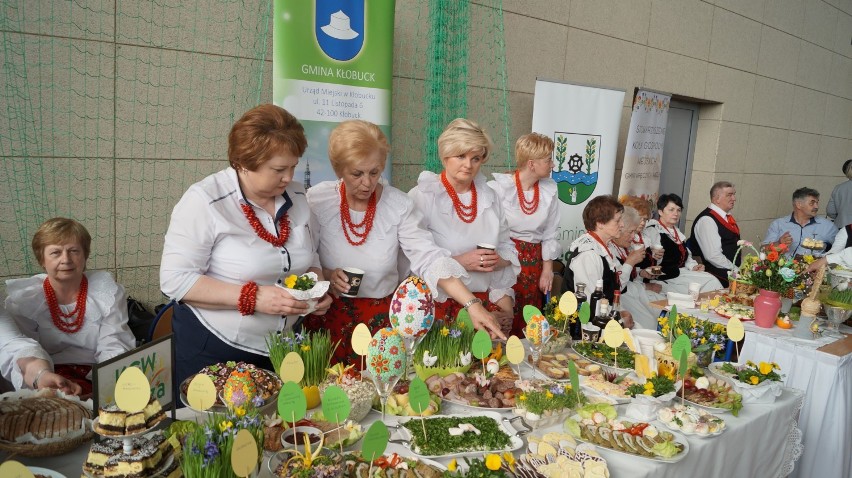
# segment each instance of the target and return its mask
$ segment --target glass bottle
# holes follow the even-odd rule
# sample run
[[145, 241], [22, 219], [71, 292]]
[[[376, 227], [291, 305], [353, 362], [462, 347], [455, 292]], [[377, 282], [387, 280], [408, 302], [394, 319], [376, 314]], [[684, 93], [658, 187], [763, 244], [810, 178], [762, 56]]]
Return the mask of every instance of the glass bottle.
[[[575, 294], [577, 301], [577, 310], [579, 310], [583, 303], [587, 301], [588, 298], [585, 292], [586, 287], [586, 283], [577, 283], [575, 286], [576, 290]], [[570, 329], [569, 327], [570, 334], [573, 340], [580, 340], [581, 336], [581, 324], [578, 318], [574, 323], [570, 324]]]

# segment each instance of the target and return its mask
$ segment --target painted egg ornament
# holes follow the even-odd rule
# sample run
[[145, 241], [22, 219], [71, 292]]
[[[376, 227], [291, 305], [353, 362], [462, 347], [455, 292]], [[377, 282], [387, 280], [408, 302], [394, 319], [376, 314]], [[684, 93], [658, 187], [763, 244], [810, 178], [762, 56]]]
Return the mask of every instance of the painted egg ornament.
[[367, 369], [375, 376], [383, 381], [388, 380], [394, 376], [403, 376], [406, 370], [407, 360], [406, 350], [402, 337], [396, 329], [388, 327], [380, 330], [374, 334], [367, 351]]
[[231, 372], [223, 387], [222, 397], [228, 406], [238, 407], [252, 400], [257, 394], [257, 387], [254, 380], [248, 371], [241, 368], [239, 368]]
[[434, 301], [429, 287], [424, 280], [416, 276], [410, 276], [401, 283], [393, 294], [389, 312], [390, 324], [403, 336], [409, 338], [415, 338], [425, 335], [434, 323]]
[[549, 323], [543, 315], [537, 315], [532, 316], [527, 324], [525, 331], [525, 335], [532, 345], [539, 345], [545, 342], [547, 337], [549, 339], [550, 331]]

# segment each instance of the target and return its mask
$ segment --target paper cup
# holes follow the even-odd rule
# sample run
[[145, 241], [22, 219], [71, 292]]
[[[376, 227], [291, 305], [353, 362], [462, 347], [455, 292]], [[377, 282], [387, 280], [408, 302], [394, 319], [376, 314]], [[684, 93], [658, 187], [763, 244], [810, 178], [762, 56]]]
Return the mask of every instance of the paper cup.
[[365, 271], [356, 268], [348, 267], [342, 269], [347, 277], [347, 283], [349, 284], [350, 288], [348, 293], [341, 294], [342, 296], [349, 297], [357, 297], [359, 290]]
[[478, 249], [485, 249], [493, 251], [496, 250], [496, 246], [492, 244], [486, 243], [478, 243], [477, 246]]
[[693, 301], [698, 301], [700, 293], [701, 286], [699, 283], [691, 282], [688, 287], [689, 295], [692, 297]]

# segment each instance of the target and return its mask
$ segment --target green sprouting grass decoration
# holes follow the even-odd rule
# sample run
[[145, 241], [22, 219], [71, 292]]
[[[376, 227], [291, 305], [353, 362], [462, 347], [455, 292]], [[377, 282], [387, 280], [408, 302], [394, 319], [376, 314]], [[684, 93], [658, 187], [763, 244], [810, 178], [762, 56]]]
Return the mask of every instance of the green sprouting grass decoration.
[[318, 385], [326, 379], [332, 357], [340, 342], [332, 343], [329, 331], [319, 331], [294, 334], [291, 330], [285, 333], [271, 333], [266, 337], [266, 341], [270, 359], [275, 369], [276, 374], [280, 375], [280, 366], [285, 356], [291, 352], [296, 352], [303, 360], [305, 371], [303, 379], [300, 383], [301, 386], [309, 386]]

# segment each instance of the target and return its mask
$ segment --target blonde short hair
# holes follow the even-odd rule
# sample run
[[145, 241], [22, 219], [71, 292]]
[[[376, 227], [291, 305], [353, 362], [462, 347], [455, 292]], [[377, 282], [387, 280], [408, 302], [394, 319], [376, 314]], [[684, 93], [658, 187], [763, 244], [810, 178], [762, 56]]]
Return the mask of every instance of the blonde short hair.
[[462, 155], [472, 151], [482, 151], [483, 163], [487, 161], [489, 152], [493, 147], [493, 142], [487, 133], [476, 123], [470, 120], [462, 118], [458, 118], [449, 123], [438, 139], [438, 151], [441, 159]]
[[519, 168], [523, 168], [531, 160], [543, 158], [551, 158], [554, 147], [554, 143], [552, 139], [540, 133], [529, 133], [518, 138], [515, 145], [515, 154], [516, 162]]
[[40, 265], [44, 265], [44, 249], [50, 245], [62, 245], [75, 242], [80, 244], [83, 250], [85, 259], [89, 259], [91, 244], [91, 237], [88, 231], [82, 224], [75, 220], [61, 217], [57, 217], [48, 220], [41, 225], [34, 235], [31, 244], [32, 249]]
[[328, 153], [331, 165], [338, 177], [342, 176], [344, 170], [348, 167], [353, 167], [369, 155], [376, 151], [380, 152], [383, 158], [382, 169], [385, 167], [390, 146], [386, 136], [377, 125], [363, 120], [349, 120], [341, 123], [332, 131], [329, 138]]

